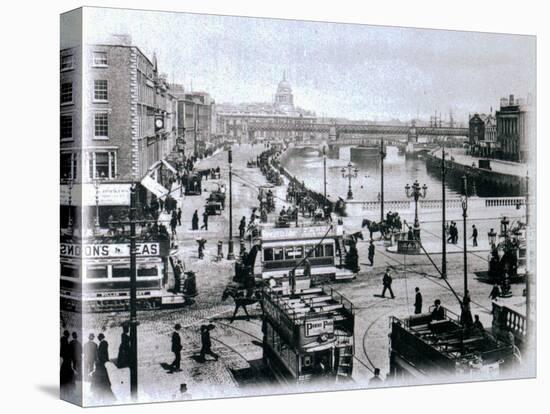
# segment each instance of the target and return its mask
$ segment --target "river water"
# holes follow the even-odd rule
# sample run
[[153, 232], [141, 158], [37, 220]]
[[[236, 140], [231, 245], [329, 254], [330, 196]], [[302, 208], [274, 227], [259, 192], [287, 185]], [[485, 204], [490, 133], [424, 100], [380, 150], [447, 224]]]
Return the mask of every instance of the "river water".
[[[426, 184], [428, 188], [426, 199], [441, 199], [442, 194], [441, 181], [438, 176], [427, 170], [425, 161], [421, 159], [411, 159], [399, 154], [397, 147], [388, 146], [386, 150], [387, 155], [384, 164], [384, 197], [386, 201], [407, 199], [404, 188], [407, 183], [411, 185], [416, 179], [421, 185]], [[294, 151], [283, 164], [293, 175], [305, 182], [308, 187], [323, 194], [323, 158], [317, 152], [305, 153]], [[354, 164], [359, 170], [356, 178], [352, 178], [352, 191], [355, 200], [363, 200], [376, 201], [380, 192], [380, 160], [372, 159], [363, 162]], [[330, 200], [335, 201], [340, 197], [345, 199], [348, 191], [348, 179], [342, 177], [341, 169], [348, 164], [350, 157], [350, 147], [341, 147], [340, 152], [340, 158], [336, 160], [327, 158], [327, 194]], [[459, 188], [451, 188], [447, 187], [446, 194], [447, 198], [459, 196]]]

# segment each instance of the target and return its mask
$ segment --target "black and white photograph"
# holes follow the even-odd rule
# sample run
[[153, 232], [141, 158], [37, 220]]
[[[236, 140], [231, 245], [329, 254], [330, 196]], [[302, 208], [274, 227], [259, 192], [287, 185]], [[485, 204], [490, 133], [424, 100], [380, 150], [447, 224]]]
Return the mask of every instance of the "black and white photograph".
[[536, 331], [536, 40], [535, 36], [137, 10], [84, 7], [61, 14], [60, 61], [60, 398], [85, 406], [234, 397], [527, 378], [536, 376]]

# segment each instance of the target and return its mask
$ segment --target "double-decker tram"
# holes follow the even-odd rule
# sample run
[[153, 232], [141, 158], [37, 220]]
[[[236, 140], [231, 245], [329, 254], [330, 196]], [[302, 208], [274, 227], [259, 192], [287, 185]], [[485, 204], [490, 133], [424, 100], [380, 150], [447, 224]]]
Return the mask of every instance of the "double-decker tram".
[[[94, 243], [78, 243], [69, 239], [61, 241], [61, 305], [63, 309], [89, 311], [108, 311], [125, 309], [129, 306], [130, 290], [130, 241], [94, 239]], [[160, 307], [162, 303], [163, 283], [165, 279], [168, 250], [168, 241], [154, 241], [149, 240], [136, 242], [137, 254], [136, 260], [137, 282], [137, 300], [139, 308], [151, 309]]]
[[284, 383], [301, 383], [318, 381], [335, 382], [351, 380], [354, 350], [354, 311], [352, 303], [337, 292], [330, 288], [322, 287], [315, 288], [302, 281], [302, 286], [268, 288], [264, 290], [262, 303], [264, 315], [262, 324], [263, 340], [263, 360], [278, 380]]

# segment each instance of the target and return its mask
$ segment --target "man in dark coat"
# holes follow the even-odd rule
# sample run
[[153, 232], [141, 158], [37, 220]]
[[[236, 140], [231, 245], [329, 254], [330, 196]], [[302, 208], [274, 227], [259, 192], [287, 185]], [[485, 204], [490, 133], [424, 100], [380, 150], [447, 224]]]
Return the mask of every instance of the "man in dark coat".
[[211, 350], [211, 344], [210, 331], [216, 327], [211, 324], [208, 325], [202, 325], [200, 329], [201, 329], [201, 345], [202, 345], [199, 358], [201, 362], [206, 362], [205, 355], [211, 355], [217, 361], [220, 356]]
[[373, 266], [374, 262], [375, 251], [375, 247], [372, 240], [371, 240], [369, 245], [368, 252], [368, 259], [370, 263], [371, 266]]
[[174, 327], [174, 331], [172, 335], [171, 344], [171, 350], [175, 356], [174, 360], [170, 366], [172, 372], [177, 372], [181, 371], [180, 365], [181, 361], [181, 349], [182, 351], [181, 338], [178, 332], [181, 330], [181, 326], [178, 322]]
[[94, 341], [95, 337], [94, 333], [90, 333], [87, 341], [84, 345], [84, 364], [85, 376], [86, 380], [93, 371], [95, 367], [95, 363], [97, 359], [98, 347], [97, 343]]
[[109, 362], [108, 343], [105, 339], [105, 337], [103, 333], [98, 334], [98, 338], [100, 342], [98, 347], [97, 362], [102, 365], [103, 365], [107, 362]]
[[434, 321], [444, 320], [445, 318], [445, 312], [443, 308], [441, 306], [441, 301], [437, 298], [434, 302], [434, 307], [431, 314], [431, 320]]
[[421, 314], [422, 312], [422, 303], [423, 299], [419, 289], [417, 286], [415, 289], [416, 294], [415, 294], [414, 313], [415, 314]]
[[245, 231], [246, 227], [246, 218], [243, 216], [240, 222], [239, 227], [239, 237], [242, 239], [244, 236]]
[[65, 330], [60, 340], [60, 356], [62, 360], [60, 372], [60, 382], [61, 388], [65, 391], [70, 392], [74, 390], [75, 384], [75, 377], [74, 372], [72, 366], [72, 356], [71, 347], [69, 343], [70, 334], [68, 330]]
[[489, 296], [491, 299], [492, 300], [498, 300], [498, 298], [500, 295], [500, 289], [498, 284], [496, 283], [495, 283], [491, 291]]
[[178, 207], [177, 212], [177, 217], [178, 225], [181, 226], [181, 222], [182, 214], [181, 208]]
[[207, 240], [203, 238], [199, 238], [201, 239], [196, 240], [198, 244], [198, 257], [199, 259], [203, 259], [204, 257], [204, 250]]
[[115, 398], [112, 392], [110, 378], [109, 380], [108, 372], [105, 366], [105, 363], [109, 362], [108, 344], [103, 333], [101, 333], [97, 336], [100, 342], [98, 348], [96, 366], [92, 380], [91, 389], [92, 392], [99, 402], [111, 402], [115, 400]]
[[82, 345], [78, 340], [78, 336], [76, 332], [72, 332], [72, 338], [73, 338], [69, 344], [72, 358], [72, 365], [73, 369], [79, 377], [81, 373], [82, 361]]
[[121, 342], [119, 348], [117, 360], [117, 367], [120, 368], [130, 367], [130, 355], [131, 351], [130, 346], [129, 325], [125, 323], [122, 327], [123, 331], [121, 334]]
[[199, 221], [198, 212], [196, 209], [195, 211], [192, 218], [192, 230], [198, 230], [199, 228]]
[[208, 219], [209, 215], [207, 211], [205, 210], [203, 213], [203, 226], [202, 224], [201, 229], [204, 229], [208, 231]]
[[388, 268], [387, 268], [385, 273], [384, 274], [382, 282], [383, 282], [383, 288], [381, 296], [385, 298], [385, 294], [386, 290], [389, 290], [392, 299], [396, 298], [395, 297], [391, 287], [392, 283], [392, 278], [390, 274], [392, 269]]
[[478, 246], [477, 239], [478, 235], [478, 231], [475, 225], [472, 225], [472, 232], [473, 246], [476, 247]]

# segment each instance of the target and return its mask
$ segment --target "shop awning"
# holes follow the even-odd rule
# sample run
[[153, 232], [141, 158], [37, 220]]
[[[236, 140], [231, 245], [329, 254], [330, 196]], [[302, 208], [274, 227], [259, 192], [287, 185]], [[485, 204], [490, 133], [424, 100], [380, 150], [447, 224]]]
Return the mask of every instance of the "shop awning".
[[158, 198], [164, 198], [169, 192], [169, 190], [167, 189], [148, 175], [147, 175], [141, 180], [141, 184], [146, 188]]
[[175, 174], [177, 173], [176, 167], [175, 169], [168, 161], [164, 160], [162, 160], [162, 164], [164, 165]]

